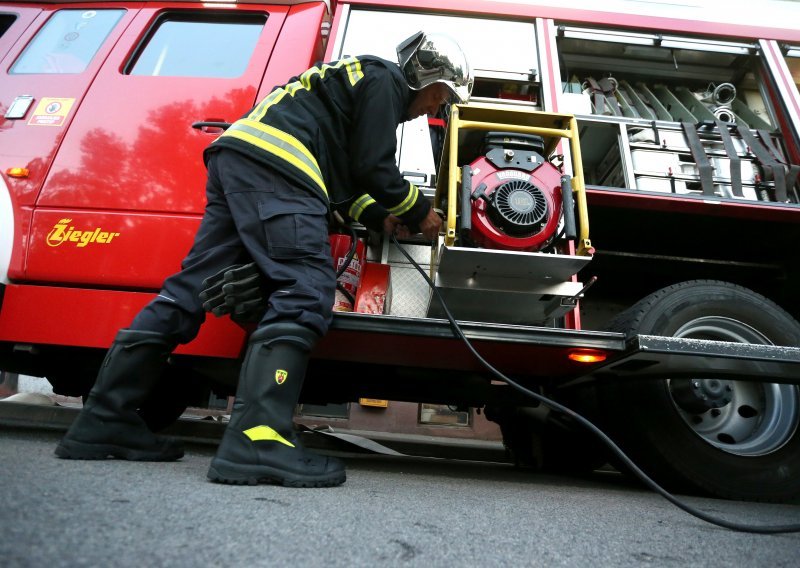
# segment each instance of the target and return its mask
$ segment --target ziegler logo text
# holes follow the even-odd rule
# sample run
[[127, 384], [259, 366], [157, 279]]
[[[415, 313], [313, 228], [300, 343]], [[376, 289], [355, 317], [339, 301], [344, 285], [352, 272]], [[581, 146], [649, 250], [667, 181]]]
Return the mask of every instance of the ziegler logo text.
[[114, 238], [121, 234], [117, 232], [111, 232], [103, 231], [100, 227], [87, 230], [75, 230], [75, 227], [70, 226], [72, 219], [62, 219], [57, 222], [49, 233], [46, 240], [48, 245], [52, 247], [56, 247], [68, 241], [75, 243], [77, 247], [86, 247], [89, 243], [110, 244]]

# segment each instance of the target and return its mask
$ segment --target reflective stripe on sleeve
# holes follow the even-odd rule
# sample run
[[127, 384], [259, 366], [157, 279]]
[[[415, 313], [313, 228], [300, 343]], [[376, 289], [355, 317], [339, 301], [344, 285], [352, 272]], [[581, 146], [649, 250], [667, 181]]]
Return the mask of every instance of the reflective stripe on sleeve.
[[355, 221], [359, 221], [360, 217], [368, 207], [377, 202], [368, 194], [363, 194], [353, 202], [348, 211], [348, 215]]
[[398, 216], [402, 215], [411, 210], [416, 203], [419, 196], [419, 189], [413, 184], [409, 182], [409, 190], [405, 199], [398, 205], [388, 209], [390, 212]]
[[327, 197], [327, 190], [317, 161], [307, 148], [296, 138], [271, 126], [248, 119], [241, 119], [228, 128], [220, 137], [233, 137], [253, 145], [284, 160], [298, 169], [311, 179], [323, 192]]

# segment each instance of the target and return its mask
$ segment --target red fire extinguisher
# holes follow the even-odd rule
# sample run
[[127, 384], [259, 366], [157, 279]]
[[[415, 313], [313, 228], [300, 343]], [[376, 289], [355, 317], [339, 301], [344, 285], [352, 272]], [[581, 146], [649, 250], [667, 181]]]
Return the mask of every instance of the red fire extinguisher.
[[[361, 279], [365, 250], [364, 242], [356, 238], [356, 249], [351, 261], [338, 277], [333, 310], [343, 312], [352, 312], [354, 308], [354, 299]], [[335, 269], [338, 275], [344, 265], [352, 245], [352, 238], [346, 235], [330, 234], [331, 252]]]

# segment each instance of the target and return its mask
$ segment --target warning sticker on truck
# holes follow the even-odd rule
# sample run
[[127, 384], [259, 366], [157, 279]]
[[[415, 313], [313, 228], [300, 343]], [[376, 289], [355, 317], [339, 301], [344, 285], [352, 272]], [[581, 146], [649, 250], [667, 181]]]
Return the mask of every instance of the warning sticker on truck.
[[75, 98], [42, 98], [39, 102], [27, 125], [40, 126], [64, 126], [66, 118], [75, 102]]

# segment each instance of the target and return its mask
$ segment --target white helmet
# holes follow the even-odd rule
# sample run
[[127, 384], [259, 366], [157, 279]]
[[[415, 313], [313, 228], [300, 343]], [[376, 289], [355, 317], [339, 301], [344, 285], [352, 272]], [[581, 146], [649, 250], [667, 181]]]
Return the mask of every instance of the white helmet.
[[411, 90], [420, 90], [433, 83], [443, 83], [450, 89], [460, 103], [466, 103], [469, 99], [473, 84], [473, 79], [469, 65], [465, 56], [459, 45], [451, 38], [443, 34], [434, 33], [426, 34], [420, 30], [397, 46], [399, 65]]

